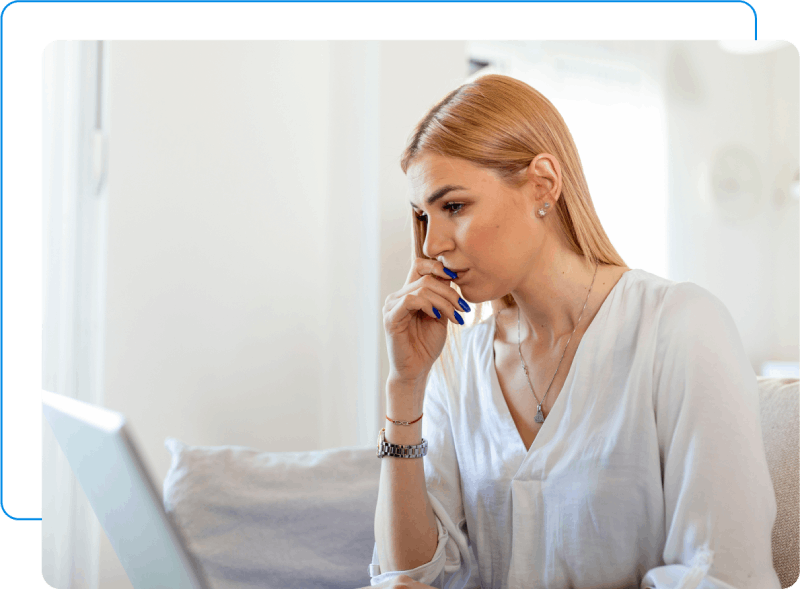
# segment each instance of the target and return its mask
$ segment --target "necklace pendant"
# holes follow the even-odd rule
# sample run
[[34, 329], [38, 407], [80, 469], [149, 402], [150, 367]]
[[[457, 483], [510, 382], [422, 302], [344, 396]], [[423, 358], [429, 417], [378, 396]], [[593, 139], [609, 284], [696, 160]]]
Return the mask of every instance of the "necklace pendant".
[[538, 423], [543, 423], [545, 419], [541, 408], [541, 404], [540, 406], [539, 404], [537, 413], [535, 417], [535, 422]]

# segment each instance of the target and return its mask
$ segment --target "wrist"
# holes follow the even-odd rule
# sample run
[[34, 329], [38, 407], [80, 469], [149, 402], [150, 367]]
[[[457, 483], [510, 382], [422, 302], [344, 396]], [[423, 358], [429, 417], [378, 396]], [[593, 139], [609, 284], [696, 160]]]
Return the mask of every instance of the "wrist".
[[427, 374], [425, 378], [412, 381], [402, 380], [391, 376], [387, 379], [385, 392], [387, 409], [394, 406], [400, 411], [404, 412], [408, 410], [414, 413], [415, 407], [419, 409], [413, 417], [407, 415], [406, 417], [395, 417], [390, 414], [391, 419], [399, 419], [406, 420], [406, 418], [415, 419], [421, 411], [425, 393], [425, 389], [427, 378]]
[[389, 387], [400, 390], [424, 390], [428, 377], [428, 371], [415, 378], [410, 378], [404, 377], [390, 370], [387, 380], [387, 391]]
[[390, 424], [394, 426], [398, 424], [392, 424], [392, 421], [415, 422], [409, 426], [399, 426], [402, 427], [408, 427], [420, 425], [422, 420], [416, 421], [423, 413], [424, 399], [424, 393], [420, 395], [406, 396], [401, 397], [387, 394], [385, 415], [384, 420], [384, 425]]

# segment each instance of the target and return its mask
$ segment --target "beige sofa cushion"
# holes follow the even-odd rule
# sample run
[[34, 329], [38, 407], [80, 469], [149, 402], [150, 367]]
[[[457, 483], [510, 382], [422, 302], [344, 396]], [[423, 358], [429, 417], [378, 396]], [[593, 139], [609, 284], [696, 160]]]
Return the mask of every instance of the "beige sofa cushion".
[[799, 407], [800, 387], [798, 379], [787, 379], [759, 377], [761, 416], [762, 429], [768, 466], [775, 490], [777, 502], [777, 515], [772, 537], [774, 565], [783, 588], [792, 586], [798, 579], [800, 572], [799, 542], [800, 530], [800, 494], [798, 487], [800, 480], [800, 453], [799, 438], [800, 426]]

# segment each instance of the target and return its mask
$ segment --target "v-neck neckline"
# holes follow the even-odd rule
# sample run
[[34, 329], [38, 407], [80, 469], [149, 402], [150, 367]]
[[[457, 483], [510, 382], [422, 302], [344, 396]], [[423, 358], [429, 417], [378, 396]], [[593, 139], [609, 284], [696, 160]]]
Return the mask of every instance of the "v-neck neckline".
[[[547, 417], [527, 450], [521, 435], [514, 421], [506, 400], [501, 389], [497, 372], [495, 356], [493, 352], [491, 358], [490, 375], [492, 394], [495, 398], [494, 404], [505, 427], [509, 427], [515, 434], [515, 444], [522, 457], [521, 465], [546, 439], [548, 435], [552, 435], [550, 431], [553, 427], [558, 427], [557, 423], [553, 424], [550, 422], [560, 422], [566, 400], [562, 392], [568, 389], [574, 376], [576, 364], [587, 337], [594, 334], [594, 326], [602, 313], [607, 314], [610, 301], [615, 294], [617, 288], [634, 269], [628, 269], [618, 280], [607, 295], [579, 342], [563, 385], [550, 410]], [[496, 319], [496, 314], [492, 314], [492, 325], [489, 336], [493, 351], [497, 326]], [[550, 416], [557, 419], [550, 420]]]

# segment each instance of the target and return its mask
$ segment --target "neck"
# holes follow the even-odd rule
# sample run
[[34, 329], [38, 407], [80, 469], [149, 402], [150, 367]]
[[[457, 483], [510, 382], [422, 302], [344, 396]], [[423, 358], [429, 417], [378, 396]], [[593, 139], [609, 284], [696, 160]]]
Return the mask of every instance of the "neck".
[[[533, 264], [525, 278], [511, 293], [519, 307], [520, 317], [520, 336], [523, 341], [531, 340], [534, 346], [548, 349], [560, 344], [562, 339], [569, 337], [578, 328], [586, 322], [586, 317], [592, 305], [592, 300], [587, 301], [587, 295], [595, 274], [595, 265], [588, 261], [584, 257], [564, 248], [552, 248], [550, 255], [546, 254], [537, 256], [538, 262]], [[516, 314], [516, 308], [508, 311]], [[596, 292], [593, 285], [592, 294]]]

